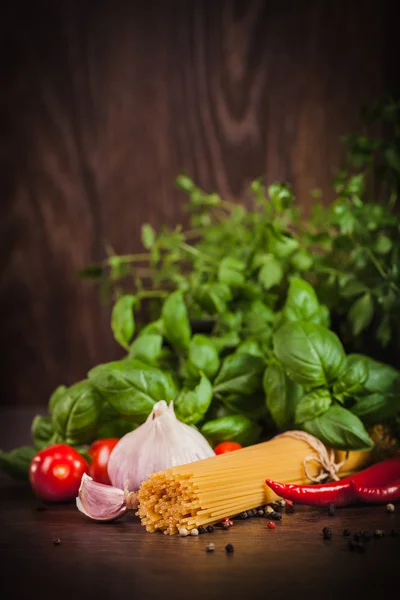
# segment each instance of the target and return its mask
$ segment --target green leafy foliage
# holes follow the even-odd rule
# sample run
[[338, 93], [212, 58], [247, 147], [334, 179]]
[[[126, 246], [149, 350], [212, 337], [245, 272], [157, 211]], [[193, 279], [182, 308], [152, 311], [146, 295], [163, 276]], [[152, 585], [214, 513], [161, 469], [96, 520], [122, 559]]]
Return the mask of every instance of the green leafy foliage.
[[[400, 105], [392, 101], [364, 111], [364, 130], [345, 135], [343, 159], [332, 186], [336, 197], [330, 206], [322, 204], [319, 190], [310, 191], [315, 203], [310, 217], [304, 219], [288, 182], [274, 182], [266, 187], [261, 177], [250, 184], [245, 203], [228, 201], [216, 193], [201, 189], [185, 174], [177, 177], [178, 194], [185, 196], [189, 228], [163, 226], [157, 231], [149, 224], [142, 224], [141, 237], [144, 253], [117, 255], [109, 246], [104, 262], [83, 268], [80, 276], [99, 283], [102, 298], [113, 302], [111, 325], [115, 338], [128, 354], [125, 359], [93, 367], [86, 380], [68, 388], [60, 385], [49, 399], [49, 416], [36, 417], [32, 425], [33, 447], [0, 454], [2, 466], [26, 473], [26, 461], [33, 451], [56, 441], [85, 445], [99, 436], [120, 436], [143, 422], [157, 400], [174, 401], [178, 417], [201, 430], [214, 443], [232, 438], [245, 445], [272, 437], [280, 430], [301, 427], [334, 448], [365, 449], [372, 445], [365, 428], [380, 423], [387, 425], [400, 437], [400, 356], [400, 219], [396, 205], [400, 187]], [[375, 134], [383, 125], [385, 135], [379, 140]]]

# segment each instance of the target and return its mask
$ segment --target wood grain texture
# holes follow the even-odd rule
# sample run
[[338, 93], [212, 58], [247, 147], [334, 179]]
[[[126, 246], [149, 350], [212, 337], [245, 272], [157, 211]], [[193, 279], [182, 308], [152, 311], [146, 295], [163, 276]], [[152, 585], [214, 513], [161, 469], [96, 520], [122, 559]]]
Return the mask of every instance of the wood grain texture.
[[[294, 514], [285, 514], [274, 530], [267, 529], [265, 517], [236, 522], [228, 532], [218, 528], [211, 534], [185, 538], [146, 533], [135, 516], [127, 516], [120, 522], [101, 524], [88, 520], [72, 505], [49, 506], [45, 511], [36, 511], [38, 504], [28, 486], [19, 486], [3, 481], [0, 497], [1, 532], [0, 555], [2, 574], [0, 589], [2, 597], [12, 600], [29, 597], [33, 590], [42, 598], [55, 597], [60, 600], [92, 598], [117, 600], [131, 597], [140, 600], [167, 598], [196, 600], [207, 598], [230, 600], [248, 598], [255, 600], [275, 597], [283, 600], [295, 598], [353, 599], [357, 595], [369, 597], [369, 590], [381, 598], [396, 596], [400, 539], [389, 535], [391, 529], [400, 527], [399, 513], [388, 515], [383, 507], [359, 507], [338, 510], [335, 517], [328, 517], [319, 509], [298, 506]], [[352, 531], [385, 529], [385, 538], [367, 541], [365, 553], [350, 552], [342, 533], [344, 527]], [[323, 541], [321, 529], [328, 525], [334, 534], [331, 540]], [[205, 547], [210, 541], [216, 545], [214, 553], [205, 553]], [[230, 556], [224, 551], [227, 543], [234, 544], [234, 553]], [[53, 538], [60, 538], [60, 545], [53, 545]]]
[[392, 52], [385, 33], [387, 25], [387, 2], [356, 0], [352, 2], [232, 0], [183, 2], [175, 0], [130, 2], [105, 0], [91, 2], [38, 0], [34, 3], [9, 2], [2, 10], [1, 29], [2, 56], [1, 137], [0, 145], [2, 214], [1, 225], [0, 329], [2, 404], [24, 405], [40, 399], [44, 405], [52, 389], [61, 382], [69, 384], [84, 377], [90, 366], [120, 355], [110, 335], [108, 310], [100, 307], [97, 290], [76, 278], [78, 269], [103, 257], [106, 241], [118, 252], [136, 251], [140, 246], [140, 225], [147, 220], [155, 226], [183, 220], [182, 197], [174, 188], [174, 178], [185, 170], [203, 187], [239, 201], [249, 180], [263, 174], [269, 180], [284, 179], [292, 182], [299, 201], [305, 208], [310, 207], [310, 188], [321, 187], [329, 203], [332, 168], [340, 159], [339, 136], [357, 126], [359, 105], [376, 99], [393, 76], [385, 57]]

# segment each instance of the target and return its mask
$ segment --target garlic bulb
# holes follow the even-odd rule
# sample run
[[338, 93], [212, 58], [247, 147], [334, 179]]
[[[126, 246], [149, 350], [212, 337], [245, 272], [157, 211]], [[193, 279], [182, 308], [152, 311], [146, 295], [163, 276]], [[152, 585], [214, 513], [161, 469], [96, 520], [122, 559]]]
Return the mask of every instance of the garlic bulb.
[[175, 415], [172, 401], [169, 405], [163, 400], [154, 405], [153, 409], [145, 422], [141, 426], [122, 437], [111, 453], [108, 465], [108, 472], [112, 485], [123, 490], [126, 481], [128, 481], [130, 490], [138, 490], [141, 484], [152, 473], [172, 467], [177, 466], [204, 459], [215, 455], [214, 451], [200, 432], [178, 420]]

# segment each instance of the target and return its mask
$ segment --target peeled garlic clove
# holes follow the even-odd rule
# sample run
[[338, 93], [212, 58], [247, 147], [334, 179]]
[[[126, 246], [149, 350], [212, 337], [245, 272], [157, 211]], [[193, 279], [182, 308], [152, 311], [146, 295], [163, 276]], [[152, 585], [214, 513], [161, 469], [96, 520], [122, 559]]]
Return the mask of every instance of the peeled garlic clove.
[[118, 488], [96, 482], [86, 474], [83, 474], [79, 491], [76, 500], [76, 504], [79, 510], [88, 517], [97, 521], [112, 521], [124, 515], [128, 509], [126, 503], [126, 493], [122, 490]]

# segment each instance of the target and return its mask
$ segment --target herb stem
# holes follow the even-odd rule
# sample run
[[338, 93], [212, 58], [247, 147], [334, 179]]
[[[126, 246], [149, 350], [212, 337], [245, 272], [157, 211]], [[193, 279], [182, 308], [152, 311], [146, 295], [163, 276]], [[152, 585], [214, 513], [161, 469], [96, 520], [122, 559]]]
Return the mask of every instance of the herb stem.
[[181, 243], [179, 247], [184, 251], [197, 257], [201, 257], [206, 259], [213, 263], [214, 264], [216, 263], [215, 259], [207, 255], [195, 248], [183, 242], [184, 243]]
[[128, 263], [131, 262], [143, 262], [149, 260], [151, 257], [151, 255], [147, 253], [141, 253], [143, 254], [138, 253], [140, 254], [130, 254], [124, 255], [112, 256], [106, 259], [105, 258], [104, 264], [109, 265], [111, 266], [113, 262], [113, 259], [118, 258], [119, 261]]

